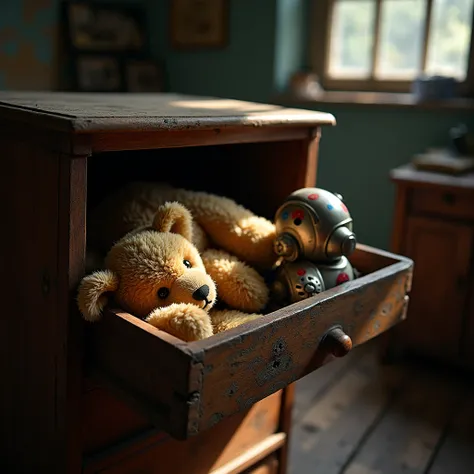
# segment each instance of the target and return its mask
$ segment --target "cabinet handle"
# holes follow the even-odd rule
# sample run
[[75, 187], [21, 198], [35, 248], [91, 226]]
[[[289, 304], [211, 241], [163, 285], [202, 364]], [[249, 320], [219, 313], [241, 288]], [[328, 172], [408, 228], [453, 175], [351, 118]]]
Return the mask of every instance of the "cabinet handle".
[[446, 204], [450, 205], [454, 205], [455, 204], [456, 198], [454, 194], [450, 193], [447, 193], [443, 194], [443, 200]]
[[341, 328], [337, 327], [330, 330], [324, 335], [321, 341], [320, 346], [322, 346], [324, 350], [336, 357], [342, 357], [346, 355], [351, 351], [352, 347], [352, 340]]

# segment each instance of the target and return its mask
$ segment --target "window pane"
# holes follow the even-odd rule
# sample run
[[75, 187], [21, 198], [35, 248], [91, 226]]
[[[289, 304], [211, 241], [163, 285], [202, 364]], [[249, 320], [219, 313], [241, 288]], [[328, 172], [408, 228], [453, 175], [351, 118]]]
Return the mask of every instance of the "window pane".
[[384, 0], [382, 3], [378, 53], [375, 75], [379, 78], [388, 79], [412, 79], [419, 73], [421, 66], [423, 35], [426, 10], [426, 0]]
[[335, 78], [361, 78], [366, 77], [370, 74], [371, 66], [373, 36], [375, 16], [375, 0], [337, 0], [334, 4], [331, 32], [328, 74]]
[[453, 76], [461, 80], [465, 78], [467, 68], [471, 31], [473, 0], [434, 0], [433, 5], [431, 26], [429, 36], [426, 70], [427, 74], [436, 74]]

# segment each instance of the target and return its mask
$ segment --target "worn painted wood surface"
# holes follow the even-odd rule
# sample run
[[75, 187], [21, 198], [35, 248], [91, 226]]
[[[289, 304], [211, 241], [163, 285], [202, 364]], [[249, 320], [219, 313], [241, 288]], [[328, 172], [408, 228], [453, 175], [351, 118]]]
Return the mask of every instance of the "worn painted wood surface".
[[239, 411], [323, 365], [328, 354], [318, 347], [322, 337], [334, 326], [340, 325], [356, 346], [367, 341], [404, 319], [407, 302], [407, 295], [411, 282], [411, 262], [403, 260], [397, 263], [395, 258], [392, 265], [367, 275], [344, 286], [330, 290], [314, 298], [287, 307], [240, 327], [238, 331], [229, 331], [225, 334], [219, 334], [208, 340], [189, 344], [194, 349], [203, 349], [203, 364], [205, 375], [202, 385], [198, 412], [189, 414], [196, 420], [198, 431], [208, 428], [230, 413]]
[[54, 129], [75, 131], [79, 133], [122, 130], [135, 132], [146, 130], [161, 130], [165, 131], [186, 130], [201, 130], [222, 127], [242, 126], [251, 128], [284, 125], [300, 127], [305, 126], [334, 125], [336, 121], [331, 114], [299, 109], [292, 109], [271, 105], [216, 98], [187, 96], [167, 93], [159, 94], [89, 94], [81, 93], [17, 92], [1, 91], [0, 96], [0, 117], [10, 117]]

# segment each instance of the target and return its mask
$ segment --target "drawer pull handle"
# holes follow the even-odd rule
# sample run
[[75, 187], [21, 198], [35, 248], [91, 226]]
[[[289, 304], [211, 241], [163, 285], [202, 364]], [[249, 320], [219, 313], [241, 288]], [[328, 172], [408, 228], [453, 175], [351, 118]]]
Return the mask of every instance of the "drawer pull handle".
[[321, 342], [321, 345], [324, 346], [324, 349], [336, 357], [342, 357], [346, 355], [351, 351], [352, 347], [352, 341], [350, 337], [340, 328], [333, 328], [326, 333]]
[[450, 193], [447, 193], [443, 195], [443, 200], [446, 204], [450, 205], [454, 205], [456, 199], [454, 194]]

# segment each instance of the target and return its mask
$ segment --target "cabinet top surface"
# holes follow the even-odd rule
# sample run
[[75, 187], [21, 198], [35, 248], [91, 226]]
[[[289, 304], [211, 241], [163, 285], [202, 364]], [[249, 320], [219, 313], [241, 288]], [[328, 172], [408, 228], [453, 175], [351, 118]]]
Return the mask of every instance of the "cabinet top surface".
[[451, 175], [432, 171], [418, 170], [411, 164], [407, 164], [391, 170], [390, 175], [391, 179], [396, 182], [403, 182], [408, 183], [412, 186], [447, 187], [452, 188], [467, 189], [474, 190], [474, 172], [470, 171], [460, 175]]
[[81, 133], [109, 130], [147, 130], [200, 129], [217, 127], [248, 126], [295, 125], [304, 126], [335, 125], [335, 119], [331, 114], [307, 110], [286, 108], [280, 106], [209, 97], [189, 96], [169, 93], [157, 94], [139, 94], [115, 93], [111, 94], [91, 93], [27, 92], [0, 91], [0, 115], [1, 119], [21, 121], [52, 129]]

